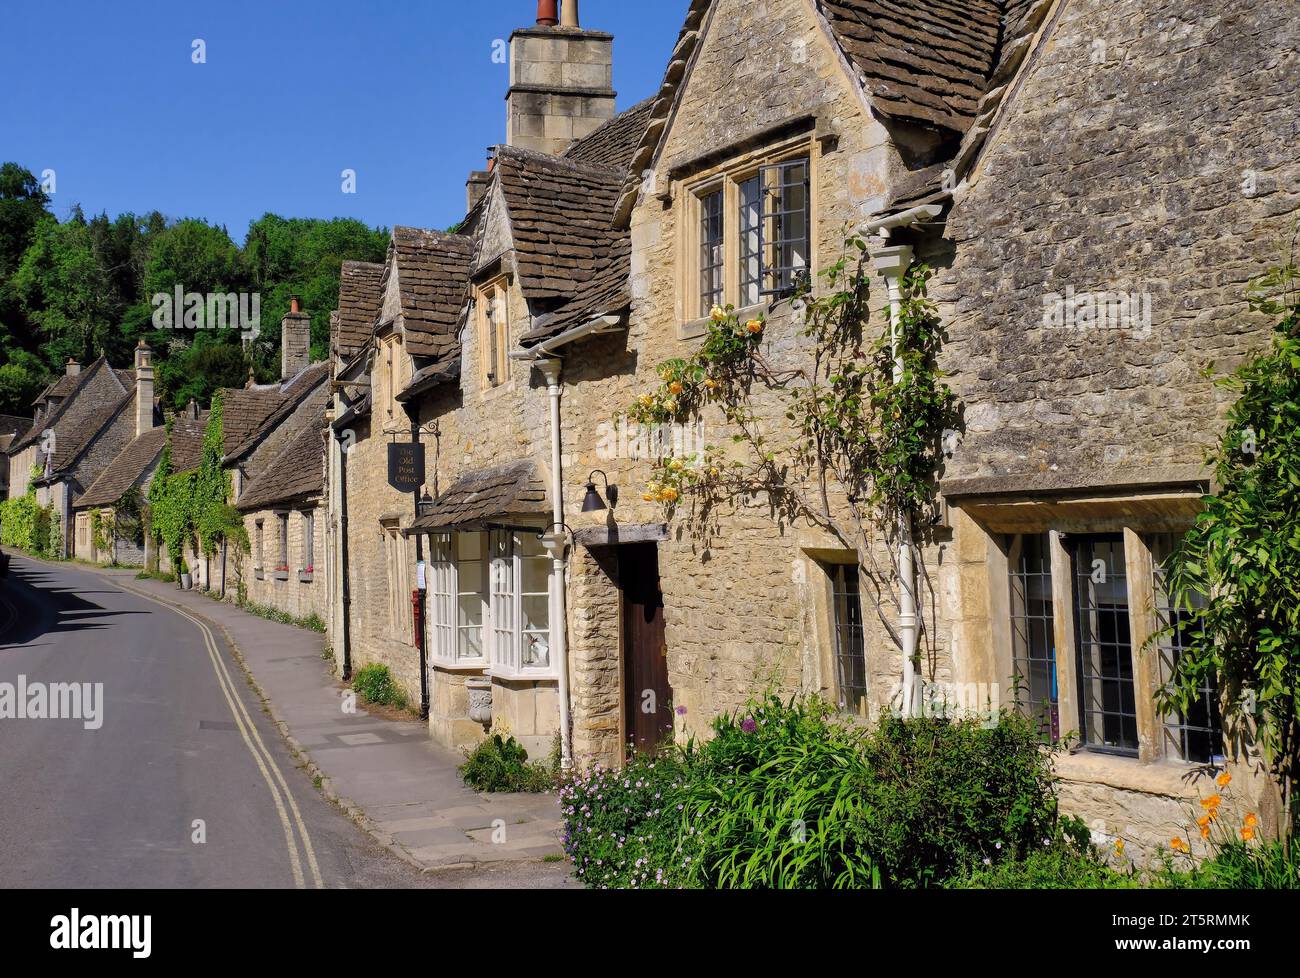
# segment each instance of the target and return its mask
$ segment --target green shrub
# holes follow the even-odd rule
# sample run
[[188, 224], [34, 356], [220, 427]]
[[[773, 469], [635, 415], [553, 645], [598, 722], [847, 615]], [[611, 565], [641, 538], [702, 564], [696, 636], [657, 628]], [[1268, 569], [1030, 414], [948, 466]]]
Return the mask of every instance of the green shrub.
[[[1067, 836], [1080, 854], [1086, 851], [1087, 830], [1071, 821], [1058, 824], [1050, 755], [1042, 749], [1032, 722], [1008, 713], [990, 728], [977, 721], [888, 718], [870, 732], [840, 720], [817, 698], [785, 703], [771, 696], [715, 721], [712, 740], [651, 759], [634, 759], [624, 771], [596, 770], [570, 780], [561, 791], [567, 850], [581, 878], [591, 887], [676, 886], [719, 888], [907, 888], [936, 885], [1065, 845]], [[1049, 866], [1035, 864], [1026, 871], [1048, 877]]]
[[379, 663], [372, 663], [357, 671], [353, 683], [353, 688], [366, 702], [404, 709], [407, 705], [407, 698], [405, 692], [394, 680], [387, 666]]
[[465, 783], [476, 790], [486, 792], [524, 792], [539, 793], [555, 788], [558, 762], [550, 766], [539, 763], [529, 763], [527, 751], [512, 737], [505, 737], [495, 733], [468, 752], [466, 763], [458, 769]]
[[659, 758], [635, 755], [621, 771], [599, 766], [569, 778], [561, 787], [560, 798], [565, 830], [562, 843], [578, 877], [591, 888], [681, 888], [692, 884], [690, 856], [694, 849], [683, 844], [683, 790], [690, 773], [688, 756], [675, 750]]
[[1031, 890], [1040, 889], [1136, 889], [1142, 884], [1133, 873], [1120, 872], [1106, 865], [1091, 846], [1079, 847], [1064, 840], [1059, 841], [1031, 853], [1022, 860], [1007, 860], [980, 867], [964, 876], [949, 880], [946, 884], [951, 889], [970, 889]]
[[1050, 753], [1043, 749], [1033, 722], [1017, 713], [1003, 713], [992, 728], [978, 720], [910, 719], [885, 718], [866, 741], [865, 764], [870, 771], [864, 803], [858, 807], [856, 831], [860, 845], [872, 854], [887, 885], [908, 888], [935, 885], [985, 864], [1024, 858], [1056, 836], [1057, 809]]
[[701, 885], [713, 888], [833, 888], [879, 886], [882, 880], [857, 827], [865, 818], [871, 772], [866, 768], [862, 732], [835, 720], [826, 704], [815, 698], [787, 704], [773, 697], [714, 721], [714, 738], [700, 747], [684, 792], [684, 832], [698, 847], [691, 877]]

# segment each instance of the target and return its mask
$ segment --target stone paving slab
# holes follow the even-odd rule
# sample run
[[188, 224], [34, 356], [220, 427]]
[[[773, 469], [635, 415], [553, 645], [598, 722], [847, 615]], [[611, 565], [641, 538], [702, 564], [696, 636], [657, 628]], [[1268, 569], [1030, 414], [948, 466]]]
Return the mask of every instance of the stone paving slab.
[[[391, 851], [426, 872], [516, 861], [536, 862], [562, 854], [558, 799], [553, 795], [490, 795], [474, 793], [459, 778], [460, 755], [433, 744], [420, 720], [393, 720], [366, 712], [359, 704], [352, 715], [341, 710], [342, 691], [322, 657], [324, 638], [316, 633], [263, 619], [197, 592], [187, 592], [160, 581], [136, 579], [134, 571], [100, 570], [116, 584], [176, 606], [206, 620], [227, 639], [292, 749], [320, 781], [322, 791]], [[505, 841], [493, 841], [494, 829], [504, 829]]]

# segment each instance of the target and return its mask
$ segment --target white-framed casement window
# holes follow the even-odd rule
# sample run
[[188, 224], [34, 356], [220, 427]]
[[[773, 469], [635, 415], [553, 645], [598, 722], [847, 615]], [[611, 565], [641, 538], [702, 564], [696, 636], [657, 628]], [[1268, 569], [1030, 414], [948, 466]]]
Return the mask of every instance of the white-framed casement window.
[[684, 312], [687, 320], [707, 317], [714, 306], [733, 305], [741, 309], [788, 296], [810, 280], [812, 263], [812, 155], [809, 142], [804, 141], [766, 155], [751, 155], [729, 167], [702, 176], [686, 192], [684, 259]]
[[485, 630], [490, 620], [487, 577], [489, 565], [485, 532], [434, 535], [431, 539], [428, 606], [432, 636], [431, 652], [433, 660], [446, 666], [483, 668], [488, 665]]
[[255, 524], [255, 571], [260, 572], [264, 571], [265, 567], [265, 521], [258, 519]]
[[489, 667], [492, 674], [509, 678], [551, 678], [554, 669], [550, 652], [551, 636], [550, 560], [535, 532], [499, 530], [437, 536], [433, 537], [429, 609], [434, 660], [443, 665], [458, 667]]
[[476, 305], [479, 328], [479, 351], [480, 378], [486, 388], [499, 387], [509, 379], [509, 340], [508, 283], [506, 277], [500, 277], [476, 289]]
[[494, 674], [510, 677], [550, 675], [552, 671], [550, 648], [550, 559], [545, 552], [537, 533], [501, 530], [493, 532], [491, 541], [492, 561], [491, 609], [493, 626], [492, 669]]

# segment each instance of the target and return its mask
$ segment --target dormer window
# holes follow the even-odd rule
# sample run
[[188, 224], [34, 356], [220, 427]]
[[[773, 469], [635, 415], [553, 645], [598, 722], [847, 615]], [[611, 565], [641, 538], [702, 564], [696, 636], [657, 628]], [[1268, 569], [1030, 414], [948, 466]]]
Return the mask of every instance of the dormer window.
[[480, 377], [486, 389], [497, 388], [509, 379], [508, 360], [509, 324], [507, 280], [502, 276], [477, 289], [476, 302], [479, 324], [479, 353]]

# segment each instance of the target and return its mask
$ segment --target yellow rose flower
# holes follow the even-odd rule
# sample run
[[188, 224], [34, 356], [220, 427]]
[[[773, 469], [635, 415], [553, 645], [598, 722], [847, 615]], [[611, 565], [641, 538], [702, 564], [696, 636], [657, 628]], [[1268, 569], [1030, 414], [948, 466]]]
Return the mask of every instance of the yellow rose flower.
[[682, 384], [678, 382], [673, 382], [669, 387], [670, 392], [675, 395], [680, 395], [684, 389]]
[[751, 320], [746, 325], [746, 329], [752, 334], [760, 333], [764, 329], [764, 324], [758, 320]]
[[715, 306], [711, 309], [710, 318], [715, 322], [721, 322], [727, 318], [727, 312], [720, 306]]

